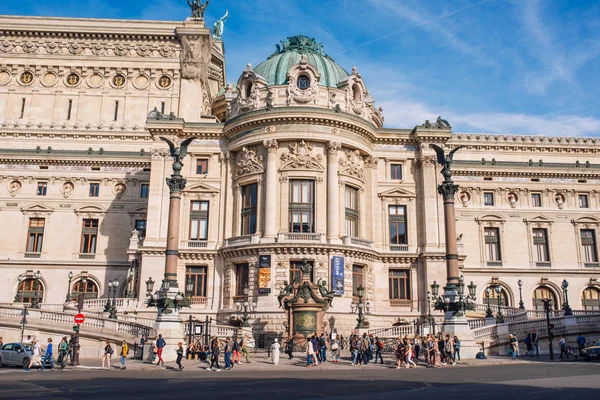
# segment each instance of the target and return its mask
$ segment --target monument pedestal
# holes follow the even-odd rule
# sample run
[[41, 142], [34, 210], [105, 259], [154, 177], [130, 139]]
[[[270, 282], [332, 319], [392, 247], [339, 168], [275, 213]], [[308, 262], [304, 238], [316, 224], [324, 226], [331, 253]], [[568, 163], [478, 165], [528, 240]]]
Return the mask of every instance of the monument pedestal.
[[444, 321], [441, 328], [441, 332], [445, 335], [448, 334], [452, 337], [455, 336], [459, 339], [461, 344], [460, 349], [460, 353], [461, 359], [475, 359], [477, 353], [481, 351], [481, 346], [476, 341], [473, 333], [467, 321], [466, 317], [454, 317]]
[[175, 361], [177, 357], [176, 351], [178, 347], [179, 342], [185, 343], [184, 339], [184, 332], [182, 323], [178, 314], [169, 319], [170, 316], [162, 316], [155, 322], [154, 327], [157, 335], [161, 334], [167, 345], [163, 348], [162, 357], [164, 361]]

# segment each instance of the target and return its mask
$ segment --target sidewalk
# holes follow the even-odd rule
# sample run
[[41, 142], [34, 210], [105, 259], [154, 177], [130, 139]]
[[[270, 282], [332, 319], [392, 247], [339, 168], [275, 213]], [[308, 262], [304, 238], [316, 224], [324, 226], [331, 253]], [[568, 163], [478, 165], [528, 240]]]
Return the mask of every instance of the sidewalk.
[[[250, 355], [251, 362], [233, 366], [235, 370], [255, 371], [294, 370], [306, 369], [306, 356], [301, 353], [295, 353], [293, 359], [289, 360], [287, 355], [281, 353], [279, 365], [273, 365], [266, 351]], [[447, 365], [442, 368], [453, 368], [500, 365], [505, 364], [515, 364], [562, 362], [556, 355], [554, 361], [550, 360], [548, 354], [537, 357], [521, 356], [514, 360], [508, 356], [491, 356], [484, 360], [464, 360], [455, 365]], [[384, 356], [385, 365], [370, 363], [365, 366], [352, 366], [349, 355], [341, 357], [338, 363], [321, 363], [313, 369], [322, 369], [329, 370], [359, 368], [395, 368], [395, 357], [391, 355]], [[175, 370], [177, 367], [175, 362], [165, 362], [164, 366], [159, 366], [138, 360], [126, 359], [127, 370], [144, 371], [169, 370]], [[210, 365], [204, 361], [183, 359], [182, 364], [185, 371], [196, 370], [204, 370]], [[101, 359], [82, 359], [80, 367], [67, 367], [67, 369], [101, 369]], [[111, 362], [111, 369], [118, 370], [121, 366], [118, 357], [112, 357]], [[222, 371], [225, 371], [224, 361], [220, 358], [219, 362]], [[422, 359], [417, 368], [427, 369]], [[573, 362], [577, 360], [571, 358], [563, 360]], [[578, 361], [583, 361], [579, 357]]]

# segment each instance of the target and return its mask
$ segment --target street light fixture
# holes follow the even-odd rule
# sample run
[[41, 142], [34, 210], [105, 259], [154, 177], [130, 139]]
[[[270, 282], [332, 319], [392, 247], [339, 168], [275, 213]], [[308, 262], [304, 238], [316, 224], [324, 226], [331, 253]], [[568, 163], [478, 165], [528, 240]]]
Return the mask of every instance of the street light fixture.
[[194, 288], [194, 281], [190, 278], [189, 278], [186, 283], [186, 293], [188, 298], [190, 298], [193, 296]]
[[19, 297], [20, 291], [20, 286], [21, 282], [25, 279], [23, 275], [21, 274], [20, 274], [17, 279], [18, 281], [17, 291], [15, 295], [14, 302], [19, 302], [20, 300], [20, 295]]
[[360, 284], [356, 291], [358, 299], [358, 303], [352, 302], [351, 309], [353, 313], [358, 312], [357, 324], [356, 329], [362, 329], [366, 328], [365, 323], [366, 319], [363, 314], [369, 314], [370, 305], [367, 301], [366, 305], [363, 301], [364, 291], [364, 287]]
[[525, 310], [524, 303], [522, 296], [522, 290], [523, 282], [520, 278], [518, 282], [520, 300], [519, 301], [519, 308]]
[[155, 282], [153, 281], [151, 277], [149, 277], [149, 279], [145, 282], [146, 286], [146, 297], [150, 297], [154, 287]]
[[113, 282], [111, 281], [109, 281], [107, 285], [108, 285], [108, 297], [103, 311], [106, 312], [110, 312], [111, 310], [111, 297], [113, 289]]
[[562, 283], [562, 287], [564, 295], [564, 302], [563, 306], [564, 314], [566, 316], [574, 315], [573, 314], [568, 302], [568, 293], [567, 289], [569, 284], [568, 283], [566, 279], [564, 279]]
[[485, 291], [487, 299], [487, 305], [486, 314], [486, 318], [493, 318], [493, 313], [491, 309], [490, 303], [491, 291], [490, 287], [487, 287]]
[[34, 277], [35, 281], [34, 280], [35, 289], [34, 296], [31, 302], [31, 307], [29, 308], [33, 308], [36, 309], [40, 307], [41, 297], [39, 291], [40, 282], [39, 282], [41, 278], [41, 273], [39, 270], [34, 273]]
[[116, 295], [119, 286], [119, 282], [116, 278], [112, 281], [113, 293], [113, 298], [112, 305], [110, 308], [110, 313], [109, 318], [112, 319], [117, 319]]
[[256, 302], [249, 302], [248, 298], [250, 290], [247, 284], [243, 288], [242, 292], [243, 292], [245, 298], [243, 302], [239, 302], [239, 301], [235, 303], [237, 311], [242, 312], [241, 319], [243, 327], [250, 327], [249, 321], [248, 311], [253, 312], [257, 306]]
[[67, 294], [65, 300], [66, 303], [68, 303], [72, 300], [71, 293], [71, 284], [73, 276], [72, 270], [68, 275], [68, 287]]
[[497, 301], [498, 307], [497, 318], [496, 316], [497, 323], [505, 323], [504, 318], [501, 307], [502, 291], [502, 289], [500, 285], [495, 286], [495, 291], [497, 295]]

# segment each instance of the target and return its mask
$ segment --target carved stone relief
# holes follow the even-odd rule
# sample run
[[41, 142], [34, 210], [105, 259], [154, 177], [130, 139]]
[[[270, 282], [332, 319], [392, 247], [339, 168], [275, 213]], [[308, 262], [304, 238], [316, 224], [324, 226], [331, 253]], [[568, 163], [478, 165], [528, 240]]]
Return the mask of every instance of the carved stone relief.
[[345, 158], [339, 159], [340, 169], [340, 174], [355, 177], [363, 181], [365, 181], [364, 167], [365, 163], [363, 159], [358, 150], [349, 150], [345, 152]]
[[263, 156], [257, 156], [255, 151], [250, 148], [243, 147], [241, 151], [238, 153], [236, 166], [237, 170], [236, 175], [240, 176], [253, 173], [260, 173], [264, 172], [263, 160]]
[[321, 164], [322, 158], [322, 154], [313, 154], [314, 147], [302, 140], [300, 143], [296, 142], [292, 144], [288, 145], [289, 151], [281, 155], [282, 165], [281, 170], [298, 169], [319, 170], [323, 170], [324, 168]]

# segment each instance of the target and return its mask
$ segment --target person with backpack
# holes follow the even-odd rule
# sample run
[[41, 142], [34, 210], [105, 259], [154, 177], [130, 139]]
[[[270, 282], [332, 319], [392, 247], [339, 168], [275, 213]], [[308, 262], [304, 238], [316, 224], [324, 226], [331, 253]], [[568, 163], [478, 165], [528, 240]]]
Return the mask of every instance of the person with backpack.
[[[102, 359], [102, 370], [107, 369], [105, 370], [110, 370], [111, 367], [110, 362], [110, 358], [111, 358], [114, 351], [110, 343], [110, 340], [106, 340], [106, 345], [105, 345], [103, 354]], [[105, 366], [105, 362], [106, 364], [106, 369]]]
[[377, 364], [377, 360], [380, 359], [380, 364], [384, 364], [382, 357], [382, 353], [384, 345], [383, 346], [383, 341], [377, 337], [375, 337], [375, 344], [376, 348], [375, 357], [375, 364]]
[[178, 347], [176, 351], [177, 356], [176, 363], [178, 366], [178, 371], [180, 371], [184, 368], [181, 363], [183, 356], [184, 352], [182, 344], [182, 342], [178, 342]]
[[120, 361], [122, 365], [121, 370], [125, 370], [126, 368], [126, 358], [129, 352], [129, 350], [127, 342], [124, 340], [123, 339], [120, 356]]
[[327, 348], [327, 342], [324, 334], [323, 332], [319, 338], [319, 344], [320, 358], [323, 363], [327, 362], [327, 356], [326, 352]]
[[579, 352], [579, 356], [583, 357], [583, 350], [585, 346], [586, 342], [586, 340], [584, 336], [579, 333], [576, 339], [576, 340], [578, 347]]

